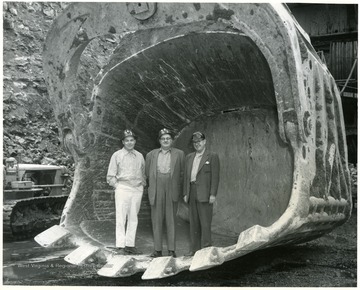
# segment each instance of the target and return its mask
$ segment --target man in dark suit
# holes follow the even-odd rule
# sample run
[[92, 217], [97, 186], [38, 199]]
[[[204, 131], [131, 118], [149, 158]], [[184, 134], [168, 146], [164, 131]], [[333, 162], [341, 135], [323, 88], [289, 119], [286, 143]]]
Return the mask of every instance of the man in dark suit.
[[173, 138], [171, 132], [167, 129], [162, 129], [159, 133], [159, 140], [161, 147], [153, 150], [147, 154], [145, 164], [145, 174], [149, 181], [148, 195], [151, 207], [151, 213], [154, 241], [154, 252], [149, 256], [154, 258], [162, 256], [162, 246], [163, 224], [165, 219], [166, 226], [167, 238], [168, 255], [176, 257], [176, 224], [175, 222], [179, 198], [182, 193], [185, 155], [183, 151], [172, 147]]
[[184, 201], [189, 204], [190, 236], [190, 251], [186, 256], [192, 256], [199, 249], [211, 246], [211, 226], [213, 210], [213, 203], [215, 202], [219, 183], [219, 158], [217, 154], [206, 149], [206, 142], [205, 135], [201, 132], [195, 132], [192, 136], [192, 140], [195, 152], [191, 153], [186, 156], [185, 163], [184, 192]]

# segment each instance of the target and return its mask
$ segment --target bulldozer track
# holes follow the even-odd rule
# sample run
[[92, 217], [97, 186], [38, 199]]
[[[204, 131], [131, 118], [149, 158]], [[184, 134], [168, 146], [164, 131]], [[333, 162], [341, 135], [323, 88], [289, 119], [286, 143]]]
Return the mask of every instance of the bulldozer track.
[[[4, 241], [22, 240], [33, 236], [45, 229], [55, 224], [59, 223], [61, 217], [61, 213], [68, 196], [64, 195], [65, 196], [47, 196], [30, 198], [19, 200], [12, 200], [4, 201], [3, 206], [3, 237]], [[32, 219], [28, 219], [24, 216], [26, 211], [31, 208], [32, 212]], [[46, 215], [41, 216], [41, 213], [46, 210], [48, 211]], [[23, 216], [19, 218], [22, 212]], [[50, 210], [52, 214], [48, 214]]]

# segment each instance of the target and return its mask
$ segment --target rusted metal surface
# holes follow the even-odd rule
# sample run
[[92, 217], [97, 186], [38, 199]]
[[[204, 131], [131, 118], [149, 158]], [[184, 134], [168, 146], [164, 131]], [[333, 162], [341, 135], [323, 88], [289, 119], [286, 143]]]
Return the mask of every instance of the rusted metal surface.
[[[165, 278], [184, 270], [207, 269], [261, 248], [289, 243], [298, 243], [319, 237], [345, 222], [349, 218], [352, 206], [343, 117], [339, 94], [334, 80], [309, 43], [309, 39], [284, 6], [276, 4], [221, 4], [157, 3], [155, 13], [139, 8], [138, 15], [153, 14], [145, 19], [138, 19], [126, 3], [77, 3], [71, 5], [55, 22], [46, 42], [44, 57], [44, 66], [54, 111], [61, 128], [61, 137], [65, 146], [73, 155], [76, 162], [74, 184], [59, 225], [71, 233], [70, 241], [75, 245], [100, 247], [111, 267], [98, 273], [107, 276], [119, 276], [144, 271], [143, 279]], [[124, 127], [132, 127], [139, 137], [136, 148], [144, 154], [157, 146], [156, 137], [159, 129], [166, 127], [177, 132], [175, 146], [190, 153], [189, 136], [193, 130], [205, 131], [211, 150], [218, 152], [221, 160], [221, 178], [217, 202], [214, 207], [213, 233], [237, 239], [231, 246], [217, 239], [213, 247], [200, 250], [191, 259], [162, 257], [152, 260], [145, 255], [138, 257], [115, 257], [104, 249], [113, 230], [112, 204], [106, 201], [106, 192], [112, 198], [105, 180], [109, 159], [120, 143], [120, 134]], [[81, 54], [91, 42], [110, 33], [120, 38], [119, 44], [99, 70], [96, 77], [84, 81], [77, 73], [84, 64]], [[151, 244], [151, 231], [138, 231], [145, 244]], [[181, 215], [186, 216], [186, 206], [181, 204]]]

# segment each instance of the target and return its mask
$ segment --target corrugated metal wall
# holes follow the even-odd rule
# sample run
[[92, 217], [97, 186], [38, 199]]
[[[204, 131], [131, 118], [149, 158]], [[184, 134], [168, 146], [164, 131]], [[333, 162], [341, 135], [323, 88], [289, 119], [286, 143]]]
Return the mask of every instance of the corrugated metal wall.
[[[357, 5], [351, 4], [300, 4], [290, 3], [289, 6], [292, 12], [299, 23], [309, 35], [312, 39], [312, 43], [319, 55], [326, 63], [330, 71], [334, 77], [341, 91], [350, 74], [355, 61], [357, 57], [358, 41], [356, 32], [358, 28], [357, 19]], [[350, 81], [347, 83], [346, 90], [343, 95], [351, 97], [356, 97], [357, 89], [357, 64], [350, 77]]]
[[[358, 41], [348, 41], [346, 42], [330, 42], [330, 48], [329, 55], [327, 60], [327, 64], [329, 69], [333, 75], [335, 79], [340, 86], [345, 83], [346, 79], [348, 78], [354, 64], [354, 62], [357, 57], [357, 49]], [[354, 82], [357, 78], [357, 67], [354, 68], [347, 87], [350, 91], [355, 90]]]
[[288, 4], [292, 12], [297, 20], [310, 37], [328, 35], [338, 34], [356, 30], [356, 24], [353, 23], [353, 18], [352, 14], [354, 11], [353, 5], [335, 4], [308, 4], [305, 3], [301, 4]]

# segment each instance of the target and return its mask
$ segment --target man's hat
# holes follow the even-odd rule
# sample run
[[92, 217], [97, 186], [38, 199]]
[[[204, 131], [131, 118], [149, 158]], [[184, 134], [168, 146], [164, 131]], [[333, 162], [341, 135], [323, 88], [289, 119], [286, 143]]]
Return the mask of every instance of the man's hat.
[[14, 157], [10, 157], [6, 159], [6, 161], [7, 163], [12, 162], [14, 162], [15, 164], [16, 160]]
[[205, 135], [202, 132], [198, 131], [196, 133], [195, 131], [192, 135], [192, 142], [197, 142], [201, 141], [205, 139]]
[[126, 129], [123, 131], [122, 140], [123, 140], [127, 137], [134, 137], [132, 138], [137, 139], [137, 137], [130, 129]]
[[168, 134], [173, 138], [172, 132], [169, 130], [165, 128], [164, 128], [160, 130], [158, 136], [159, 140], [161, 137], [162, 136], [166, 134]]

